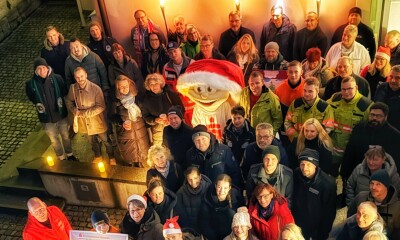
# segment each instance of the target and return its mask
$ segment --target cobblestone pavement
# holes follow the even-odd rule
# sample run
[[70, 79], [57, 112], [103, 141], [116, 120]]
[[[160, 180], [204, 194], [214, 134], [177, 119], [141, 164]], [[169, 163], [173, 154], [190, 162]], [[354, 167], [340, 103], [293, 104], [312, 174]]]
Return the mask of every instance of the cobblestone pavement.
[[[52, 25], [56, 26], [66, 39], [76, 36], [86, 42], [88, 41], [88, 33], [85, 28], [81, 28], [79, 14], [74, 0], [60, 3], [51, 2], [43, 4], [23, 23], [6, 39], [0, 45], [0, 161], [0, 168], [21, 145], [25, 140], [29, 133], [40, 127], [35, 110], [31, 103], [27, 99], [25, 93], [25, 81], [29, 79], [33, 73], [33, 61], [35, 57], [39, 55], [40, 50], [43, 46], [44, 30], [48, 25]], [[22, 239], [22, 231], [26, 222], [26, 213], [0, 213], [0, 240], [7, 239]], [[95, 208], [67, 205], [64, 210], [74, 229], [87, 230], [91, 228], [90, 214]], [[112, 224], [117, 224], [122, 220], [125, 210], [111, 209], [105, 209], [109, 214]]]
[[[0, 168], [13, 153], [24, 141], [29, 133], [39, 126], [38, 120], [33, 105], [27, 99], [25, 93], [25, 81], [29, 79], [33, 73], [33, 60], [39, 53], [43, 45], [45, 27], [52, 25], [56, 26], [59, 30], [68, 39], [75, 35], [86, 42], [88, 39], [88, 33], [86, 29], [81, 28], [79, 14], [77, 8], [74, 4], [58, 4], [46, 3], [41, 6], [5, 40], [0, 45], [0, 132]], [[69, 1], [73, 3], [76, 1]]]

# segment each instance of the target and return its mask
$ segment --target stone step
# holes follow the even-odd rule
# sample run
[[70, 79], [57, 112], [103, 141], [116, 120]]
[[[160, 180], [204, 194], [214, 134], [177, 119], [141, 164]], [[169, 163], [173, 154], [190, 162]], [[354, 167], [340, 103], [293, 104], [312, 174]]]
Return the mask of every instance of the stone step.
[[26, 162], [17, 167], [17, 172], [18, 170], [19, 175], [26, 175], [28, 174], [40, 176], [37, 170], [43, 166], [45, 159], [44, 161], [43, 157], [39, 157], [28, 162]]
[[[10, 193], [2, 191], [0, 193], [0, 209], [3, 209], [1, 210], [7, 212], [18, 211], [26, 211], [28, 210], [27, 205], [27, 201], [32, 197], [38, 197], [35, 195]], [[52, 197], [48, 196], [40, 196], [39, 198], [43, 201], [49, 206], [51, 206], [50, 205], [59, 207], [62, 210], [65, 206], [65, 200], [61, 198]]]
[[45, 188], [39, 175], [39, 174], [35, 173], [37, 174], [27, 174], [16, 176], [0, 182], [0, 188], [1, 188], [7, 192], [21, 192], [19, 191], [25, 192], [29, 191], [33, 193], [36, 193], [42, 195], [46, 195], [47, 193]]

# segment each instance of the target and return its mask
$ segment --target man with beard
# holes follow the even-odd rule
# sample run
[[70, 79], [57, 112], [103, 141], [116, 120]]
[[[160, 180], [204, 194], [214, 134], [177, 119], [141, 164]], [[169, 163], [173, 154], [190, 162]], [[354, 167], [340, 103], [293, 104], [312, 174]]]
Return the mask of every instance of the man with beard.
[[375, 102], [383, 102], [388, 105], [390, 111], [388, 117], [388, 122], [393, 125], [396, 129], [400, 130], [400, 65], [394, 65], [391, 70], [387, 82], [383, 83], [379, 85], [375, 94]]
[[258, 68], [265, 70], [287, 70], [288, 66], [288, 62], [287, 62], [279, 51], [279, 45], [275, 42], [270, 42], [265, 45], [264, 50], [264, 55], [261, 59], [259, 65], [258, 63]]
[[[387, 122], [387, 118], [389, 110], [388, 106], [384, 103], [378, 101], [371, 106], [367, 122], [362, 122], [354, 127], [345, 151], [343, 157], [341, 172], [341, 176], [347, 179], [358, 164], [362, 162], [365, 153], [369, 148], [379, 146], [383, 147], [387, 153], [392, 156], [397, 166], [400, 166], [400, 151], [398, 150], [400, 146], [398, 139], [400, 139], [400, 131], [395, 128]], [[399, 167], [396, 171], [400, 172]]]
[[242, 161], [240, 165], [244, 178], [247, 179], [247, 176], [250, 169], [251, 165], [256, 164], [262, 163], [263, 159], [262, 158], [262, 154], [265, 149], [271, 145], [278, 146], [280, 151], [280, 163], [288, 167], [288, 157], [286, 152], [282, 144], [278, 139], [274, 137], [274, 130], [272, 125], [264, 122], [265, 123], [259, 123], [256, 127], [256, 141], [248, 145], [245, 150]]

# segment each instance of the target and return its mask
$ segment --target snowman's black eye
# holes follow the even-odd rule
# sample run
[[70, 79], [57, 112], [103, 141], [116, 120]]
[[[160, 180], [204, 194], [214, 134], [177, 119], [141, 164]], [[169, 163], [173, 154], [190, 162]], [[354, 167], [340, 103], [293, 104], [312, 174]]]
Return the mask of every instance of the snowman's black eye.
[[197, 87], [197, 92], [201, 92], [201, 87]]
[[208, 87], [207, 90], [209, 92], [213, 91], [212, 90], [211, 87]]

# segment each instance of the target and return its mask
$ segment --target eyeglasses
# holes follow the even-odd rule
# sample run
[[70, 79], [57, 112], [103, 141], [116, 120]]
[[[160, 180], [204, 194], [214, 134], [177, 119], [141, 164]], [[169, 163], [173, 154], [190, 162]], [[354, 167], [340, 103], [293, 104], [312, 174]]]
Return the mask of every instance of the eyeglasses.
[[383, 114], [379, 114], [369, 113], [369, 117], [374, 118], [382, 118], [385, 116]]
[[46, 208], [45, 207], [41, 207], [33, 211], [31, 211], [32, 216], [33, 215], [40, 215], [46, 211]]
[[269, 194], [260, 195], [256, 197], [258, 201], [265, 200], [265, 199], [269, 199], [273, 194], [271, 193], [267, 193]]
[[346, 92], [346, 91], [350, 91], [354, 89], [354, 87], [350, 87], [352, 88], [341, 88], [341, 91]]
[[130, 209], [129, 212], [133, 214], [133, 213], [137, 212], [136, 213], [142, 212], [140, 211], [144, 211], [144, 208], [137, 208], [135, 209]]
[[260, 136], [262, 135], [257, 135], [256, 137], [261, 140], [264, 139], [265, 140], [269, 139], [273, 137], [273, 135], [268, 135]]

